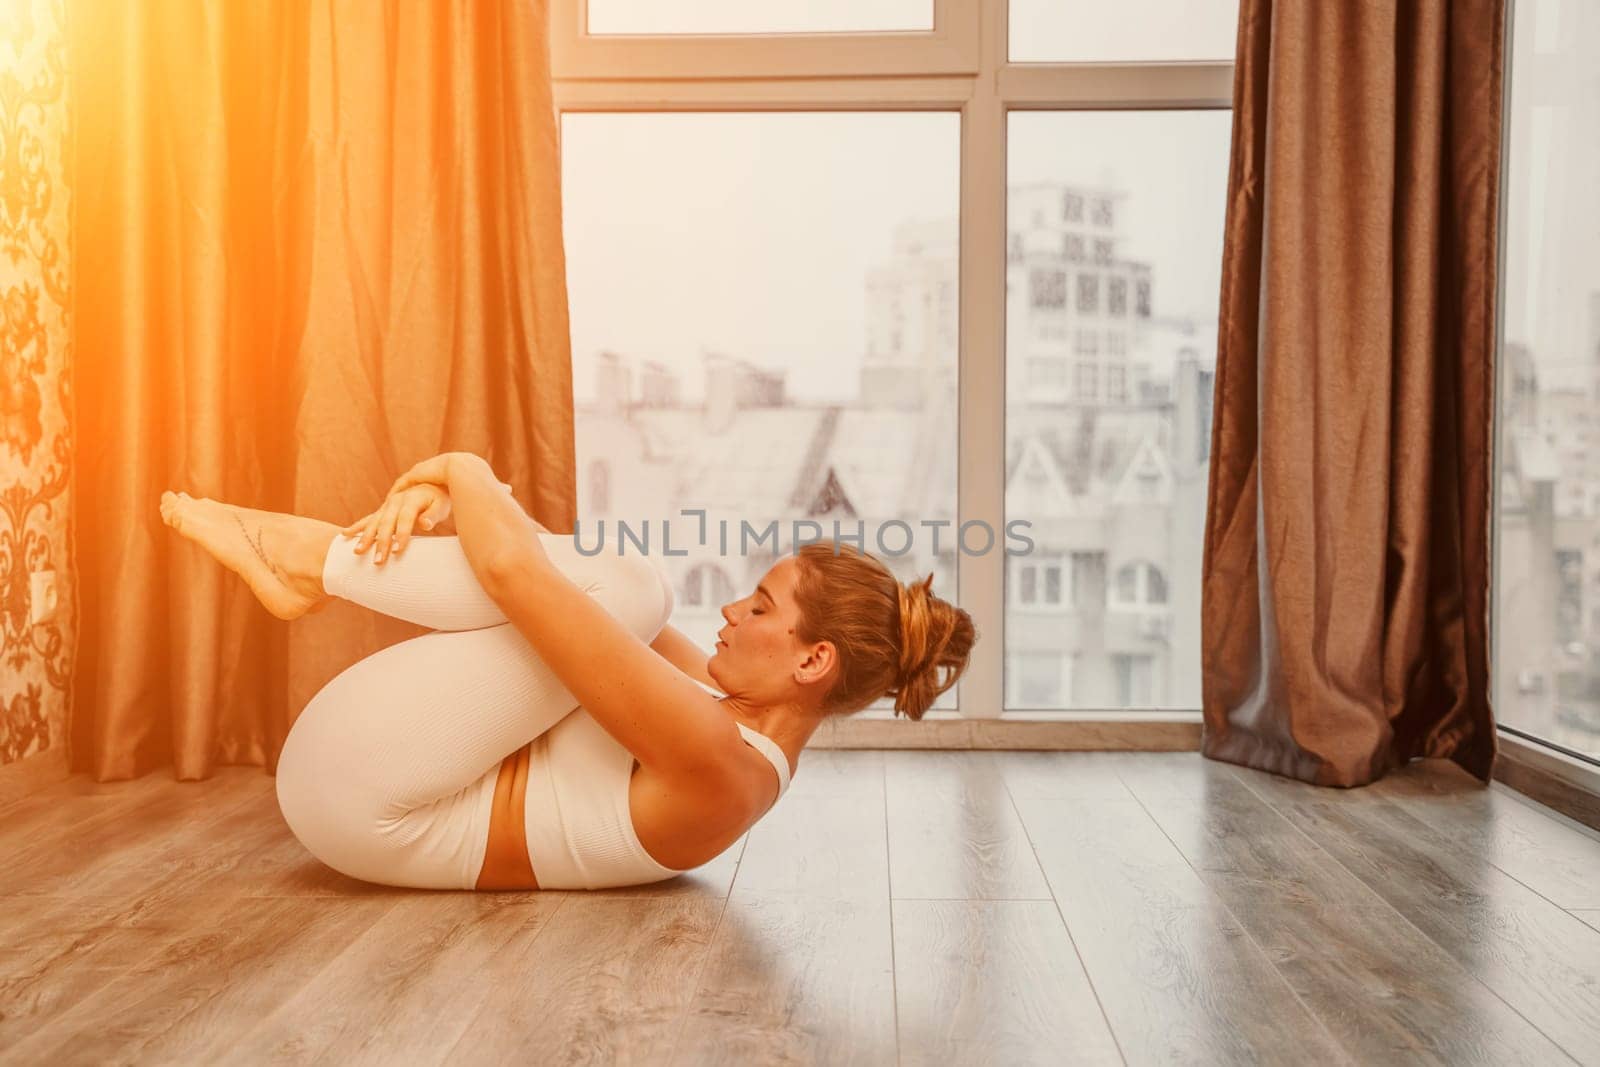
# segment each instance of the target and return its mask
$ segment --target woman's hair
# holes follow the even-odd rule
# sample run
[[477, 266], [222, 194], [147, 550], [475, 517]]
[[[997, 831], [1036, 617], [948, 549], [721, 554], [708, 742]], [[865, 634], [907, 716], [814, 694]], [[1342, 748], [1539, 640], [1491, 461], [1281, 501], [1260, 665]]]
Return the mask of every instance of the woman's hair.
[[826, 715], [854, 713], [885, 695], [893, 695], [895, 712], [917, 721], [938, 696], [950, 688], [963, 673], [977, 635], [969, 613], [931, 593], [932, 576], [904, 585], [880, 560], [841, 542], [808, 543], [797, 550], [798, 567], [795, 594], [800, 616], [797, 635], [803, 642], [829, 641], [837, 648], [840, 666], [839, 676], [823, 700]]

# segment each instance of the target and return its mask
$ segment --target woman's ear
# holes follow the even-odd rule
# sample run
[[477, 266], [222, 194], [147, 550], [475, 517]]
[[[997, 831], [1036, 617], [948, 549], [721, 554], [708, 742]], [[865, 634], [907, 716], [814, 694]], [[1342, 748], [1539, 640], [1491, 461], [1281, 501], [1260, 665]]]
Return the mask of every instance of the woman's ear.
[[813, 644], [809, 653], [796, 670], [795, 676], [797, 681], [803, 684], [809, 684], [827, 680], [835, 669], [838, 663], [837, 649], [831, 641], [821, 641]]

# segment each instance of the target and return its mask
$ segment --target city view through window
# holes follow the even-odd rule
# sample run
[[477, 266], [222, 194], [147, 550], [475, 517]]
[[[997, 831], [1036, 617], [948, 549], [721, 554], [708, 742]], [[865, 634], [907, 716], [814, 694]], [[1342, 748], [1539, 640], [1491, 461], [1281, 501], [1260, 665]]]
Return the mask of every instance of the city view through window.
[[[589, 113], [563, 116], [564, 203], [576, 397], [580, 523], [590, 530], [602, 519], [644, 528], [676, 589], [675, 625], [709, 648], [728, 600], [746, 594], [791, 540], [797, 519], [806, 538], [855, 533], [905, 581], [933, 572], [935, 592], [959, 603], [956, 509], [959, 280], [959, 115], [950, 112], [850, 113]], [[1010, 118], [1006, 282], [1006, 429], [1006, 524], [1025, 520], [1028, 545], [996, 528], [993, 552], [1006, 549], [1006, 702], [1009, 709], [1199, 707], [1198, 591], [1228, 136], [1227, 112], [1020, 112]], [[778, 539], [740, 541], [741, 522], [758, 532], [775, 521]], [[669, 528], [674, 555], [662, 556], [662, 531]], [[935, 708], [956, 707], [953, 690]]]
[[1592, 757], [1600, 757], [1600, 415], [1600, 198], [1600, 65], [1600, 5], [1549, 0], [1518, 0], [1512, 37], [1510, 108], [1505, 131], [1506, 171], [1501, 359], [1498, 378], [1498, 468], [1496, 486], [1493, 700], [1498, 722]]

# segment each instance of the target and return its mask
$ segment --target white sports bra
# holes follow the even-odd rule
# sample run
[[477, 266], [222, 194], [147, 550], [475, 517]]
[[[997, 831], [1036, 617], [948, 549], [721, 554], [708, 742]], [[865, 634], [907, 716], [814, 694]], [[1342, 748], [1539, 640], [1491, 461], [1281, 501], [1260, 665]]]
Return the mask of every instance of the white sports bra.
[[[787, 756], [779, 745], [769, 737], [742, 723], [735, 723], [747, 743], [762, 753], [773, 765], [778, 775], [780, 787], [778, 797], [782, 797], [791, 782], [791, 772]], [[726, 694], [696, 679], [691, 679], [707, 691], [720, 698]]]
[[[529, 857], [542, 889], [603, 888], [660, 881], [684, 872], [660, 864], [644, 849], [633, 826], [629, 802], [630, 781], [635, 761], [630, 751], [610, 736], [581, 706], [531, 743], [525, 803], [525, 829]], [[772, 762], [779, 779], [779, 800], [790, 785], [791, 773], [786, 755], [774, 740], [742, 723], [736, 723], [744, 740]], [[725, 695], [696, 679], [703, 688], [719, 697]]]

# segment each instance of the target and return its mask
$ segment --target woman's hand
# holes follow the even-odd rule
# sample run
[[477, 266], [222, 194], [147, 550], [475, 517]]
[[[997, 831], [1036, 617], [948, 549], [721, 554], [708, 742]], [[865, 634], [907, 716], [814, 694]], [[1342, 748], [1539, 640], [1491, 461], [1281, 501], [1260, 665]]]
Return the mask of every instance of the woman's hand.
[[378, 547], [373, 558], [374, 564], [382, 564], [392, 543], [396, 556], [402, 552], [408, 543], [414, 526], [418, 523], [427, 531], [445, 520], [452, 510], [448, 491], [441, 485], [423, 481], [391, 491], [380, 508], [343, 529], [343, 536], [360, 535], [354, 549], [358, 555], [375, 543]]

